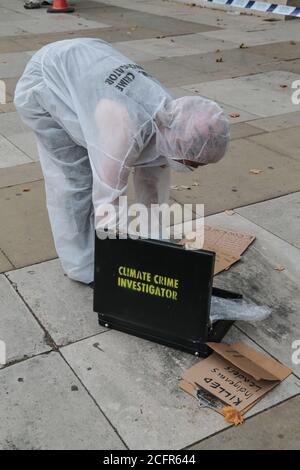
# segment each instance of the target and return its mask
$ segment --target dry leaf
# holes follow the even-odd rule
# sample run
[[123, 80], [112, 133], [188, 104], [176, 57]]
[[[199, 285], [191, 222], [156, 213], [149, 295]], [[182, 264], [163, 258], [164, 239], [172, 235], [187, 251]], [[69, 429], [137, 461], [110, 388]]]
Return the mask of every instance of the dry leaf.
[[282, 265], [278, 265], [273, 268], [277, 271], [281, 272], [285, 270], [285, 267]]
[[30, 190], [30, 188], [25, 188], [21, 191], [25, 192], [29, 192]]
[[247, 46], [243, 43], [241, 43], [239, 47], [240, 48], [246, 48], [249, 46]]
[[240, 117], [240, 113], [236, 112], [230, 112], [229, 115], [231, 118], [235, 118]]
[[225, 421], [228, 423], [234, 424], [235, 426], [239, 424], [243, 424], [244, 420], [243, 416], [242, 415], [238, 410], [233, 407], [229, 406], [227, 406], [223, 408], [222, 411], [223, 412]]
[[171, 185], [171, 189], [179, 191], [186, 190], [190, 190], [191, 188], [190, 186], [182, 185], [173, 185], [172, 187]]
[[225, 210], [225, 212], [224, 210], [225, 214], [231, 216], [235, 213], [234, 210]]
[[286, 88], [289, 87], [285, 84], [281, 84], [280, 87], [282, 88]]
[[255, 174], [256, 175], [262, 173], [262, 170], [258, 169], [250, 169], [249, 173], [251, 174]]

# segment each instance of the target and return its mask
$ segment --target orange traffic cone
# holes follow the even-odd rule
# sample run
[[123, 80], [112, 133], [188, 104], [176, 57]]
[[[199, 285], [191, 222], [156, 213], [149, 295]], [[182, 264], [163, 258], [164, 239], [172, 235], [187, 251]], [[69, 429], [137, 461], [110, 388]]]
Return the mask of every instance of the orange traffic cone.
[[47, 12], [50, 13], [70, 13], [75, 11], [76, 10], [72, 7], [69, 7], [67, 0], [54, 0], [53, 3], [53, 5], [47, 9]]

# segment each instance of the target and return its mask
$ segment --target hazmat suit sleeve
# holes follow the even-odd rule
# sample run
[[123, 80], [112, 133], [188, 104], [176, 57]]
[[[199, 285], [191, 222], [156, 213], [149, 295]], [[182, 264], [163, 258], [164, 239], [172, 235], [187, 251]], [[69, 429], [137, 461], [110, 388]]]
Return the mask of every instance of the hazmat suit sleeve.
[[[169, 200], [170, 172], [170, 168], [167, 164], [162, 166], [140, 167], [135, 168], [134, 175], [134, 185], [136, 202], [145, 206], [145, 212], [140, 221], [140, 235], [143, 237], [149, 237], [153, 239], [161, 239], [166, 237], [166, 236], [160, 215], [160, 208], [162, 204], [167, 204]], [[156, 205], [151, 208], [151, 205]]]
[[[122, 213], [122, 205], [119, 204], [119, 198], [127, 194], [128, 179], [131, 169], [136, 163], [144, 147], [145, 143], [140, 128], [139, 130], [131, 118], [125, 106], [122, 103], [105, 98], [99, 101], [95, 111], [95, 120], [98, 132], [98, 142], [94, 145], [88, 144], [88, 150], [90, 158], [93, 175], [93, 201], [95, 216], [95, 227], [99, 235], [103, 229], [113, 230], [119, 228], [120, 220], [125, 214]], [[111, 209], [113, 205], [115, 212]], [[146, 121], [145, 126], [149, 125]]]
[[134, 175], [135, 198], [138, 203], [141, 203], [148, 207], [152, 204], [159, 204], [168, 203], [169, 198], [170, 176], [170, 168], [167, 164], [162, 166], [144, 167], [139, 167], [135, 168]]

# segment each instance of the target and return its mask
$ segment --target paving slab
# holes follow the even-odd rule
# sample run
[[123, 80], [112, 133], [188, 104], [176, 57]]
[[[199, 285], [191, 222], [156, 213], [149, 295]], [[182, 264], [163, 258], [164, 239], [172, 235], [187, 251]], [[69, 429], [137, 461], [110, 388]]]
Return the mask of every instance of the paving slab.
[[[273, 268], [279, 265], [285, 266], [285, 270], [281, 274], [288, 277], [292, 282], [296, 283], [299, 276], [299, 267], [300, 257], [299, 250], [278, 237], [242, 216], [236, 212], [230, 216], [223, 212], [222, 213], [216, 214], [206, 217], [205, 223], [227, 229], [237, 230], [255, 235], [256, 239], [253, 245], [251, 245], [251, 249], [255, 251], [259, 251], [260, 255], [270, 261]], [[174, 232], [177, 233], [182, 230], [181, 226], [179, 224], [174, 227]], [[219, 275], [214, 278], [217, 280]], [[242, 259], [239, 263], [243, 262], [243, 257]]]
[[7, 113], [16, 111], [14, 104], [11, 102], [9, 102], [5, 104], [0, 104], [0, 113]]
[[130, 28], [131, 27], [147, 28], [150, 25], [154, 29], [164, 34], [175, 34], [179, 35], [197, 32], [202, 32], [214, 30], [219, 28], [214, 26], [187, 21], [188, 20], [183, 21], [177, 18], [173, 18], [167, 15], [160, 16], [155, 10], [154, 14], [136, 11], [125, 8], [125, 5], [120, 8], [116, 6], [103, 6], [98, 3], [97, 8], [81, 10], [76, 8], [76, 11], [79, 13], [80, 17], [90, 20], [99, 20], [109, 24], [115, 27], [119, 27], [125, 25]]
[[238, 213], [277, 236], [300, 249], [300, 193], [299, 192], [285, 196], [277, 198], [257, 204], [250, 205], [243, 208], [237, 209]]
[[22, 35], [43, 33], [48, 32], [56, 32], [73, 31], [85, 29], [106, 28], [110, 26], [101, 22], [86, 20], [83, 18], [79, 18], [73, 15], [61, 15], [53, 15], [50, 17], [39, 18], [37, 14], [37, 18], [32, 18], [32, 17], [25, 21], [16, 22], [12, 21], [2, 24], [1, 27], [0, 36]]
[[218, 52], [228, 49], [228, 50], [235, 49], [236, 47], [235, 43], [227, 41], [209, 39], [204, 36], [200, 33], [196, 33], [194, 34], [190, 34], [170, 37], [165, 39], [164, 41], [169, 43], [171, 40], [173, 44], [180, 46], [184, 46], [189, 48], [194, 51], [193, 54], [197, 53], [201, 53]]
[[[39, 157], [35, 138], [34, 133], [30, 131], [20, 132], [12, 133], [5, 138], [10, 142], [23, 153], [28, 156], [31, 162], [34, 161], [36, 162], [39, 161]], [[9, 116], [14, 113], [6, 113], [1, 116]]]
[[[218, 104], [223, 108], [227, 115], [231, 124], [242, 123], [246, 121], [256, 120], [258, 117], [257, 115], [249, 113], [245, 111], [229, 105], [218, 101]], [[184, 85], [181, 87], [173, 87], [169, 88], [169, 92], [171, 93], [173, 97], [177, 98], [185, 96], [195, 96], [199, 95], [199, 93], [186, 88], [185, 89]], [[229, 115], [232, 113], [237, 113], [240, 115], [234, 118]], [[246, 130], [246, 127], [242, 126], [241, 129], [244, 127]], [[253, 133], [253, 128], [251, 128], [251, 129]], [[241, 137], [245, 137], [243, 134]]]
[[[188, 354], [115, 331], [110, 331], [60, 349], [63, 355], [90, 392], [112, 424], [118, 431], [130, 449], [180, 449], [214, 433], [228, 427], [223, 418], [214, 411], [206, 409], [199, 409], [196, 400], [178, 389], [178, 381], [184, 371], [198, 360]], [[257, 405], [256, 412], [289, 397], [299, 393], [300, 382], [295, 377], [291, 377]], [[249, 343], [249, 339], [233, 327], [226, 338], [227, 342], [242, 340]]]
[[[205, 204], [205, 214], [207, 215], [231, 209], [298, 191], [300, 182], [299, 176], [300, 164], [293, 159], [277, 153], [246, 139], [232, 140], [227, 155], [219, 163], [200, 168], [194, 172], [184, 173], [172, 172], [172, 185], [185, 185], [190, 186], [194, 182], [198, 182], [199, 186], [191, 186], [192, 190], [177, 191], [172, 189], [170, 197], [181, 203], [194, 203]], [[259, 169], [263, 171], [259, 174], [251, 174], [250, 169]]]
[[300, 397], [298, 396], [287, 401], [246, 421], [243, 426], [237, 428], [232, 427], [191, 447], [190, 450], [288, 450], [299, 450], [300, 418]]
[[281, 70], [283, 70], [299, 74], [300, 72], [300, 60], [298, 59], [295, 60], [285, 61], [278, 62], [279, 67], [277, 67]]
[[300, 121], [300, 111], [295, 111], [295, 112], [284, 114], [278, 116], [274, 116], [267, 118], [261, 118], [257, 119], [251, 123], [251, 125], [270, 132], [279, 130], [287, 128], [294, 127], [298, 126]]
[[250, 48], [247, 50], [252, 53], [252, 52], [256, 54], [263, 55], [281, 60], [288, 60], [300, 58], [300, 42], [292, 41], [283, 42], [285, 41], [281, 42], [248, 47]]
[[[293, 369], [296, 375], [300, 377], [300, 366], [292, 363], [292, 342], [300, 338], [300, 323], [299, 310], [300, 306], [299, 285], [299, 271], [300, 253], [298, 249], [238, 214], [231, 216], [224, 214], [217, 214], [207, 218], [207, 223], [225, 228], [229, 228], [256, 235], [257, 239], [243, 255], [241, 260], [227, 271], [215, 276], [214, 285], [242, 293], [246, 299], [258, 305], [268, 305], [272, 311], [271, 316], [265, 320], [258, 323], [251, 323], [241, 322], [235, 323], [238, 327], [267, 352]], [[275, 269], [279, 265], [284, 266], [285, 270], [280, 272]]]
[[6, 138], [0, 134], [0, 168], [4, 168], [23, 164], [32, 162], [32, 160]]
[[68, 366], [58, 353], [53, 352], [47, 355], [37, 357], [0, 371], [0, 407], [2, 419], [2, 425], [0, 431], [0, 449], [5, 450], [77, 450], [98, 450], [103, 449], [120, 450], [126, 448], [122, 442], [87, 392]]
[[0, 314], [0, 339], [6, 343], [6, 364], [39, 354], [51, 349], [45, 337], [45, 333], [17, 293], [4, 275], [0, 275], [0, 295], [1, 299]]
[[98, 325], [98, 318], [97, 314], [93, 312], [93, 291], [89, 286], [73, 281], [66, 277], [58, 259], [51, 261], [34, 265], [8, 273], [9, 279], [13, 282], [20, 293], [27, 303], [58, 345], [62, 345], [85, 338], [106, 330]]
[[[184, 64], [170, 62], [175, 58], [163, 58], [161, 59], [157, 59], [153, 61], [143, 62], [142, 60], [140, 63], [144, 68], [147, 71], [166, 86], [171, 87], [175, 87], [188, 84], [196, 83], [201, 75], [198, 70], [193, 70], [189, 67], [185, 67]], [[207, 80], [207, 74], [205, 73], [203, 80]], [[182, 57], [181, 60], [186, 59]]]
[[[143, 11], [159, 11], [160, 13], [184, 20], [201, 23], [205, 21], [205, 24], [227, 27], [231, 29], [246, 30], [265, 29], [263, 30], [272, 29], [273, 23], [265, 23], [263, 17], [252, 16], [248, 13], [247, 15], [241, 15], [231, 14], [230, 6], [226, 6], [226, 10], [217, 10], [210, 7], [205, 9], [197, 6], [191, 3], [182, 5], [186, 0], [180, 0], [180, 5], [177, 1], [170, 9], [170, 3], [164, 2], [166, 3], [159, 2], [158, 4], [155, 0], [151, 2], [134, 2], [134, 8]], [[269, 14], [269, 17], [272, 17], [278, 20], [278, 15]], [[114, 4], [120, 3], [114, 0]], [[131, 0], [127, 0], [128, 3]], [[133, 6], [131, 1], [130, 4]]]
[[129, 45], [130, 49], [137, 50], [141, 52], [145, 52], [151, 54], [154, 59], [162, 57], [170, 57], [190, 55], [194, 53], [193, 49], [189, 46], [185, 46], [178, 43], [172, 42], [171, 40], [162, 38], [162, 39], [155, 38], [153, 39], [136, 40], [127, 42], [124, 46]]
[[[192, 91], [196, 90], [201, 94], [210, 98], [216, 100], [235, 106], [248, 112], [264, 117], [272, 116], [295, 111], [295, 106], [290, 98], [290, 87], [293, 81], [297, 80], [297, 74], [278, 70], [235, 78], [222, 80], [217, 80], [205, 83], [197, 83], [191, 86], [183, 87]], [[281, 85], [288, 85], [282, 89]]]
[[13, 186], [40, 180], [43, 179], [43, 176], [40, 164], [39, 162], [33, 162], [9, 167], [1, 168], [0, 175], [0, 188], [4, 188], [6, 187]]
[[[16, 111], [5, 115], [4, 114], [0, 116], [0, 132], [3, 136], [8, 137], [12, 135], [12, 134], [19, 133], [29, 132], [30, 128], [22, 121], [17, 111]], [[7, 79], [6, 81], [5, 79], [6, 86], [8, 85], [8, 81], [12, 79]]]
[[[127, 41], [131, 39], [136, 39], [153, 38], [161, 35], [160, 31], [151, 28], [151, 24], [149, 24], [147, 28], [130, 28], [126, 27], [112, 28], [109, 27], [105, 28], [82, 29], [74, 31], [64, 31], [48, 33], [33, 34], [29, 34], [25, 36], [17, 35], [19, 36], [12, 36], [15, 43], [19, 46], [22, 51], [38, 49], [44, 45], [58, 40], [69, 39], [73, 37], [90, 37], [99, 38], [111, 43], [122, 41]], [[8, 40], [11, 37], [6, 37], [2, 39]], [[0, 45], [1, 43], [1, 36], [0, 38]]]
[[299, 143], [299, 138], [300, 126], [291, 128], [278, 130], [260, 135], [250, 137], [250, 140], [270, 149], [280, 153], [288, 156], [300, 162]]
[[32, 182], [0, 189], [0, 220], [5, 221], [5, 224], [1, 224], [0, 235], [0, 247], [14, 266], [21, 267], [46, 260], [55, 258], [57, 256], [54, 246], [45, 203], [44, 184], [42, 180]]
[[241, 71], [241, 75], [246, 75], [245, 70], [249, 70], [248, 74], [253, 74], [256, 72], [256, 68], [260, 68], [262, 65], [267, 63], [273, 67], [278, 61], [265, 57], [265, 56], [248, 52], [247, 48], [234, 47], [235, 48], [218, 51], [218, 48], [212, 52], [202, 53], [190, 55], [182, 58], [175, 57], [170, 59], [170, 62], [175, 63], [180, 63], [184, 66], [202, 73], [205, 72], [210, 74], [214, 73], [218, 73], [221, 79], [223, 74], [231, 72], [232, 76], [237, 76], [238, 72]]
[[0, 273], [2, 273], [9, 270], [13, 269], [13, 266], [8, 259], [5, 254], [1, 251], [0, 252]]
[[237, 121], [235, 120], [240, 118], [232, 118], [231, 116], [230, 120], [231, 124], [230, 129], [230, 139], [233, 140], [244, 138], [264, 133], [263, 129], [259, 129], [246, 122], [241, 122], [234, 124], [232, 123]]
[[252, 46], [271, 43], [285, 42], [293, 40], [294, 41], [299, 41], [299, 31], [297, 21], [293, 22], [288, 22], [288, 24], [279, 24], [281, 25], [272, 29], [268, 28], [261, 30], [256, 29], [252, 30], [225, 29], [221, 30], [202, 33], [205, 37], [209, 37], [213, 39], [220, 39], [233, 42], [238, 45], [242, 43], [248, 46]]
[[127, 57], [131, 59], [133, 61], [138, 63], [140, 62], [144, 62], [151, 61], [156, 59], [156, 56], [146, 51], [138, 49], [131, 47], [131, 42], [136, 42], [134, 41], [124, 41], [122, 42], [117, 42], [113, 44], [114, 47]]
[[28, 61], [30, 57], [26, 53], [22, 52], [16, 52], [14, 53], [6, 53], [0, 54], [0, 73], [1, 79], [20, 76], [23, 72]]
[[17, 112], [13, 112], [9, 113], [4, 113], [0, 115], [0, 134], [3, 136], [24, 153], [32, 160], [37, 161], [39, 160], [37, 149], [36, 142], [34, 134], [21, 120]]
[[18, 22], [22, 23], [24, 21], [28, 20], [28, 14], [27, 16], [24, 9], [24, 13], [8, 9], [1, 5], [0, 10], [0, 21], [1, 27], [3, 23], [10, 22]]
[[15, 42], [13, 37], [8, 38], [8, 39], [4, 37], [0, 37], [0, 54], [5, 53], [20, 52], [26, 49], [20, 48], [20, 45]]
[[12, 102], [15, 90], [15, 87], [18, 80], [18, 79], [14, 77], [12, 78], [5, 78], [3, 81], [5, 82], [6, 96], [6, 102]]

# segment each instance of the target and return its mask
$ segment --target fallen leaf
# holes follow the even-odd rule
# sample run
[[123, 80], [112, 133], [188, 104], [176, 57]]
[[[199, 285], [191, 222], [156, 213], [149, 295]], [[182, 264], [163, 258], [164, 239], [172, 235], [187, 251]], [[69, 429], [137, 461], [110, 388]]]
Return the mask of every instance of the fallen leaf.
[[256, 175], [262, 173], [262, 170], [258, 169], [250, 169], [249, 173], [251, 174], [255, 174]]
[[241, 43], [239, 47], [240, 48], [246, 48], [249, 46], [247, 46], [243, 43]]
[[227, 423], [230, 423], [235, 425], [243, 424], [244, 420], [243, 416], [242, 415], [238, 410], [233, 407], [229, 406], [227, 406], [222, 409], [223, 415], [224, 413], [224, 418]]
[[278, 265], [273, 268], [277, 271], [281, 272], [285, 270], [285, 267], [282, 265]]
[[171, 189], [180, 191], [185, 190], [191, 190], [191, 186], [181, 185], [175, 185], [171, 186]]
[[226, 210], [224, 211], [226, 215], [231, 216], [235, 213], [234, 210]]
[[289, 87], [285, 84], [281, 84], [280, 87], [282, 88], [286, 88]]
[[240, 117], [240, 113], [236, 112], [230, 112], [229, 115], [231, 118], [235, 118]]
[[30, 190], [30, 188], [25, 188], [21, 191], [25, 192], [29, 192]]

